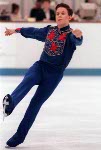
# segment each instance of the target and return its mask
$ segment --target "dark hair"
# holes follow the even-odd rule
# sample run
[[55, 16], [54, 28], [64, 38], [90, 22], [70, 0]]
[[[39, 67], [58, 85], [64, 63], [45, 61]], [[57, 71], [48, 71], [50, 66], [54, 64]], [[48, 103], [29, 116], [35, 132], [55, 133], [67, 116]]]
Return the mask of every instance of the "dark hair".
[[12, 3], [12, 11], [10, 12], [14, 13], [15, 11], [15, 10], [20, 8], [18, 4], [14, 3]]
[[50, 0], [42, 0], [42, 2], [49, 2], [50, 4]]
[[35, 1], [41, 3], [43, 1], [41, 0], [37, 0]]
[[59, 7], [63, 7], [67, 9], [69, 17], [70, 16], [74, 15], [73, 14], [73, 11], [70, 7], [70, 6], [64, 3], [61, 3], [57, 5], [55, 9], [56, 11]]

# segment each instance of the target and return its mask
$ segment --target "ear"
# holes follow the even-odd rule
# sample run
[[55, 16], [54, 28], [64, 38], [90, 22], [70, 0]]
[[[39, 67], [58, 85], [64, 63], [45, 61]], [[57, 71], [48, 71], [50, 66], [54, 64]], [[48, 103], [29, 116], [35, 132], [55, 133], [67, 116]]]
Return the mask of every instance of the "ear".
[[73, 19], [73, 16], [69, 16], [69, 21]]

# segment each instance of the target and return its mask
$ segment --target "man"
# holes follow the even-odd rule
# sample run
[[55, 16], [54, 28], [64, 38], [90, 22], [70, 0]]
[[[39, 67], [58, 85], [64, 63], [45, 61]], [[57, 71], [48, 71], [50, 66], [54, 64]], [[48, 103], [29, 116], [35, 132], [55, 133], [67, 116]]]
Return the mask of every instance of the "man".
[[31, 9], [30, 13], [30, 17], [37, 19], [35, 20], [38, 21], [42, 21], [44, 17], [44, 13], [42, 7], [41, 9], [42, 4], [42, 0], [37, 0], [34, 8]]
[[24, 79], [22, 81], [18, 86], [13, 92], [12, 95], [8, 94], [4, 97], [3, 102], [4, 113], [7, 116], [11, 114], [17, 105], [25, 96], [34, 85], [39, 85], [34, 96], [32, 98], [24, 117], [21, 122], [18, 128], [16, 133], [8, 140], [6, 144], [11, 147], [15, 147], [24, 142], [29, 130], [34, 122], [37, 115], [42, 105], [51, 95], [61, 80], [62, 80], [65, 68], [67, 67], [69, 63], [72, 58], [73, 54], [76, 49], [76, 46], [81, 45], [83, 40], [82, 32], [78, 29], [73, 30], [72, 28], [71, 30], [69, 23], [72, 18], [73, 12], [71, 8], [67, 5], [63, 3], [56, 5], [56, 20], [57, 26], [53, 27], [52, 28], [49, 24], [47, 27], [41, 28], [37, 28], [31, 27], [27, 28], [9, 29], [6, 28], [5, 35], [8, 36], [17, 33], [19, 33], [26, 38], [31, 38], [36, 39], [40, 41], [45, 42], [45, 45], [39, 61], [35, 62], [29, 69], [25, 75]]
[[43, 0], [42, 6], [44, 14], [43, 22], [44, 21], [55, 21], [55, 14], [54, 9], [53, 11], [50, 7], [50, 0]]

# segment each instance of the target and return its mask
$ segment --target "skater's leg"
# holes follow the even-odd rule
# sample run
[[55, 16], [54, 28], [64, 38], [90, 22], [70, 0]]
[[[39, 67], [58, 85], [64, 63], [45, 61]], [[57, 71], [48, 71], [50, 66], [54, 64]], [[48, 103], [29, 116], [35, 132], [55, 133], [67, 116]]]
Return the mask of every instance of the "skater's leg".
[[29, 69], [25, 75], [24, 79], [22, 81], [12, 93], [11, 96], [14, 102], [15, 107], [24, 97], [30, 90], [34, 85], [36, 85], [40, 84], [41, 80], [41, 67], [37, 61], [33, 66], [29, 68]]
[[45, 81], [41, 83], [37, 89], [37, 90], [34, 96], [31, 101], [27, 110], [24, 117], [19, 126], [17, 131], [13, 137], [9, 140], [8, 139], [7, 145], [12, 146], [13, 146], [13, 147], [18, 145], [23, 142], [26, 136], [34, 121], [43, 103], [48, 99], [55, 89], [62, 78], [63, 75], [61, 74], [62, 75], [57, 78], [53, 77], [55, 78], [51, 79]]
[[10, 96], [8, 93], [4, 98], [3, 101], [3, 107], [4, 115], [7, 116], [11, 114], [13, 110], [16, 106], [24, 97], [34, 85], [36, 85], [40, 84], [42, 78], [41, 67], [39, 63], [40, 62], [36, 62], [32, 67], [30, 67], [21, 83], [17, 86], [17, 87]]

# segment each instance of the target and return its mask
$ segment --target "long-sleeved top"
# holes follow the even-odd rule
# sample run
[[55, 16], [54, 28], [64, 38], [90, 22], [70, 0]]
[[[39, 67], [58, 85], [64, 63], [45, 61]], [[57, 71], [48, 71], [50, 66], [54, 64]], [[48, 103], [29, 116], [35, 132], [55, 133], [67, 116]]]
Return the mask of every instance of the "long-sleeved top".
[[16, 32], [22, 33], [20, 34], [26, 38], [31, 38], [36, 39], [40, 41], [45, 42], [45, 43], [42, 54], [41, 55], [40, 60], [52, 65], [58, 67], [62, 68], [64, 70], [68, 65], [72, 57], [75, 50], [76, 50], [76, 46], [78, 46], [82, 44], [83, 40], [83, 36], [80, 37], [82, 38], [76, 38], [76, 37], [71, 31], [73, 30], [70, 27], [70, 25], [67, 26], [59, 29], [58, 26], [55, 26], [53, 27], [49, 25], [43, 28], [36, 28], [32, 27], [16, 29]]

